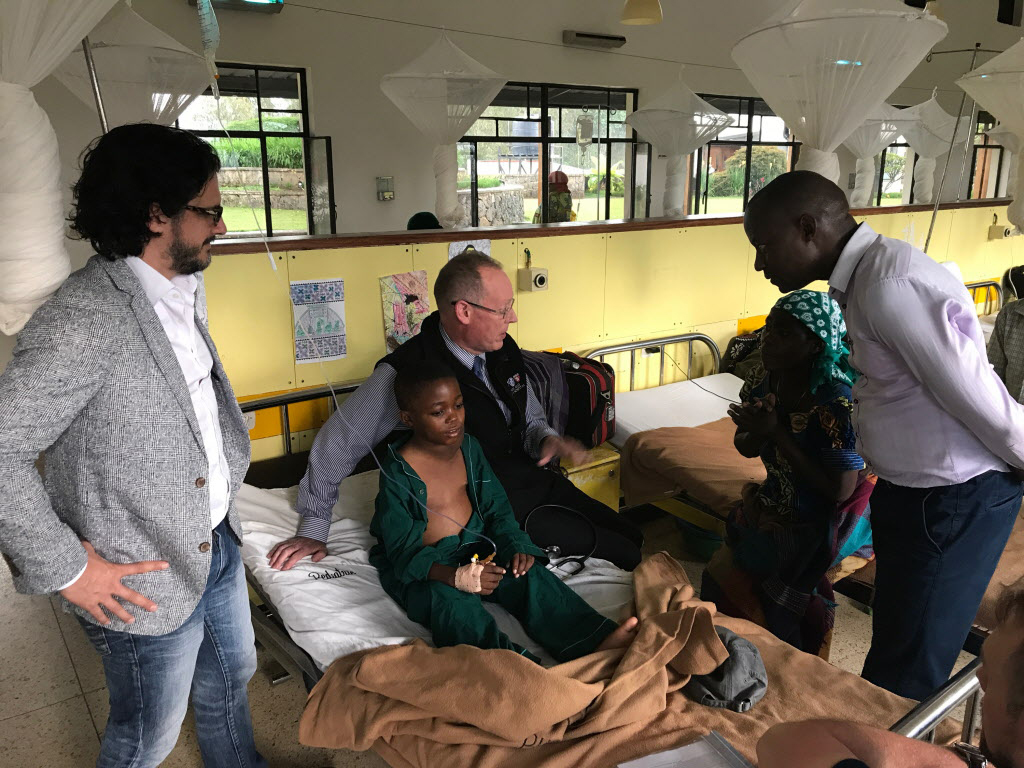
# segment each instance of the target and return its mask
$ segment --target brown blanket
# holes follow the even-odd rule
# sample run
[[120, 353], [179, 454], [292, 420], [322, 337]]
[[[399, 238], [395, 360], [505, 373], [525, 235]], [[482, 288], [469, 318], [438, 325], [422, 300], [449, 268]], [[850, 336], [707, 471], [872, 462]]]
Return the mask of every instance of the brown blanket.
[[749, 483], [762, 483], [767, 474], [760, 459], [749, 459], [740, 455], [733, 445], [735, 425], [727, 418], [695, 428], [669, 427], [641, 432], [630, 436], [622, 450], [622, 487], [627, 505], [648, 503], [684, 492], [724, 516], [740, 501], [743, 487]]
[[[628, 649], [600, 652], [546, 670], [511, 652], [467, 647], [433, 649], [419, 641], [352, 654], [335, 662], [312, 692], [300, 723], [300, 742], [313, 746], [376, 751], [395, 767], [556, 768], [599, 768], [688, 743], [715, 729], [752, 760], [758, 738], [773, 723], [816, 717], [840, 718], [887, 727], [908, 711], [911, 703], [785, 644], [755, 624], [716, 615], [714, 605], [697, 600], [680, 564], [662, 552], [644, 561], [635, 572], [636, 607], [642, 622], [636, 639]], [[681, 689], [693, 674], [710, 672], [725, 655], [712, 624], [720, 624], [747, 637], [759, 648], [768, 671], [769, 685], [765, 698], [745, 714], [704, 707], [686, 698]]]

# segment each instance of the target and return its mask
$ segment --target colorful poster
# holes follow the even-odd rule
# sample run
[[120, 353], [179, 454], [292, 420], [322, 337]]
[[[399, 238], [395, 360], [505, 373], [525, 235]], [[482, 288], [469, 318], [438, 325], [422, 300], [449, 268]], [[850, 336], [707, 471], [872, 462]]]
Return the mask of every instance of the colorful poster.
[[344, 294], [344, 280], [330, 280], [291, 281], [291, 297], [293, 308], [296, 363], [305, 363], [344, 359], [347, 353]]
[[448, 260], [450, 260], [464, 251], [467, 247], [471, 247], [484, 254], [490, 256], [491, 252], [491, 240], [487, 239], [482, 239], [478, 240], [472, 240], [453, 242], [449, 243]]
[[392, 352], [399, 346], [419, 332], [423, 321], [431, 312], [426, 271], [421, 270], [392, 275], [380, 278], [381, 297], [383, 310], [385, 338], [388, 353]]

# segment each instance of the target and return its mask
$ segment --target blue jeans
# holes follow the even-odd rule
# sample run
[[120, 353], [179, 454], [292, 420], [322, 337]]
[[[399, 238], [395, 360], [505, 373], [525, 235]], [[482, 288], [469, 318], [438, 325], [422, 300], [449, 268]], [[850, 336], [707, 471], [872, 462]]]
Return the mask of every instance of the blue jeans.
[[256, 654], [240, 547], [225, 520], [212, 533], [212, 560], [207, 586], [193, 614], [177, 629], [164, 635], [146, 636], [108, 630], [79, 618], [86, 633], [103, 660], [110, 703], [110, 712], [96, 768], [146, 768], [159, 765], [176, 745], [191, 693], [200, 748], [206, 768], [264, 768], [267, 764], [255, 748], [246, 687], [257, 667]]
[[948, 680], [1021, 507], [1022, 487], [1012, 474], [992, 471], [956, 485], [932, 488], [907, 488], [879, 480], [871, 499], [874, 549], [877, 557], [872, 644], [863, 669], [863, 678], [900, 695], [921, 701]]

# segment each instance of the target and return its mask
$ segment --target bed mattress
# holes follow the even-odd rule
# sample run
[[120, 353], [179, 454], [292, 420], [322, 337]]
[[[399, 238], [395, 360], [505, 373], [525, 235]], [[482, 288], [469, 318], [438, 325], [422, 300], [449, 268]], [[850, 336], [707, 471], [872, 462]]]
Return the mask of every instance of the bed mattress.
[[[369, 548], [376, 542], [368, 530], [378, 486], [377, 470], [348, 478], [342, 483], [328, 541], [328, 555], [317, 564], [306, 559], [287, 572], [269, 568], [266, 555], [275, 544], [295, 534], [299, 520], [295, 507], [298, 488], [266, 490], [243, 484], [236, 501], [245, 536], [242, 549], [243, 561], [273, 603], [294, 642], [307, 652], [321, 669], [326, 669], [334, 660], [355, 651], [405, 642], [413, 638], [430, 639], [429, 630], [408, 618], [402, 609], [382, 590], [375, 568], [368, 562]], [[565, 571], [552, 569], [599, 612], [618, 622], [628, 615], [633, 601], [632, 575], [607, 562], [591, 558], [581, 574], [565, 577]], [[505, 633], [549, 663], [554, 662], [526, 636], [519, 623], [499, 606], [487, 605]]]
[[711, 423], [727, 417], [729, 404], [739, 400], [739, 393], [744, 380], [731, 374], [723, 373], [701, 378], [695, 381], [678, 382], [648, 389], [616, 394], [616, 431], [611, 443], [621, 449], [630, 436], [639, 432], [665, 427], [696, 427]]

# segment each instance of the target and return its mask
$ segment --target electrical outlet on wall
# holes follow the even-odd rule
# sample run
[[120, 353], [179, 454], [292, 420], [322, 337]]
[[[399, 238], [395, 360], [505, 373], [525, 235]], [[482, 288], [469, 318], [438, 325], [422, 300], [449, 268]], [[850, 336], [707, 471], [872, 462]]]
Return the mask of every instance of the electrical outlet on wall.
[[253, 410], [252, 412], [243, 413], [247, 428], [250, 431], [254, 429], [256, 424], [256, 414]]

